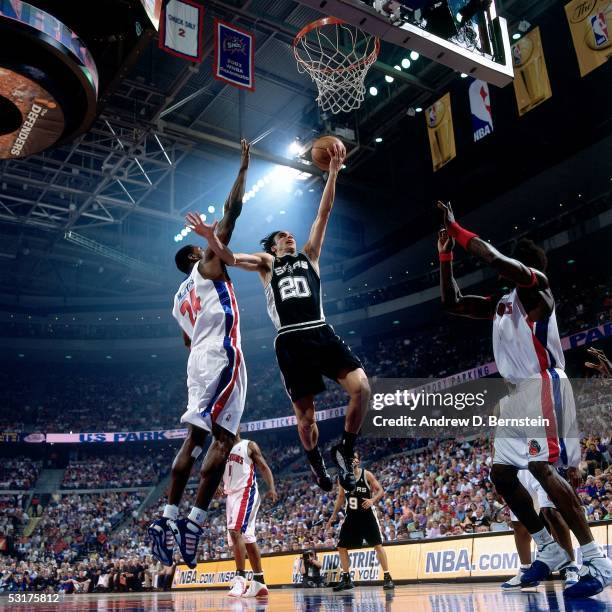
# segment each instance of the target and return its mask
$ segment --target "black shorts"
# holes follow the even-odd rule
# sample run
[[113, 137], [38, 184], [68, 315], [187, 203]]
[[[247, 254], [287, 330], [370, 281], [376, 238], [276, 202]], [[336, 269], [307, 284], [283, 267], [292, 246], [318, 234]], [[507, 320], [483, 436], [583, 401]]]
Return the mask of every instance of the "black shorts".
[[278, 363], [286, 390], [293, 402], [306, 396], [318, 394], [326, 390], [323, 375], [333, 380], [338, 380], [339, 375], [344, 372], [349, 372], [363, 367], [359, 359], [353, 354], [351, 350], [328, 324], [318, 327], [279, 334], [275, 341], [275, 349]]
[[361, 547], [364, 541], [370, 546], [374, 546], [382, 544], [382, 536], [378, 522], [373, 510], [361, 512], [349, 512], [346, 516], [340, 530], [338, 545], [340, 547], [350, 549]]

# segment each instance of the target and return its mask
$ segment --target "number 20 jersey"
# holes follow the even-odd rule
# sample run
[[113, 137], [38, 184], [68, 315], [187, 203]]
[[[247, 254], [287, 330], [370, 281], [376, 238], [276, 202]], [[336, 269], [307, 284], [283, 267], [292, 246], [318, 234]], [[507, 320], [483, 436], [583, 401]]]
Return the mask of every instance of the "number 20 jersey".
[[319, 276], [308, 257], [303, 252], [299, 252], [294, 255], [290, 254], [274, 259], [271, 282], [265, 287], [268, 313], [279, 333], [318, 326], [325, 322], [321, 298], [321, 284]]
[[239, 311], [233, 287], [231, 281], [214, 281], [204, 278], [199, 272], [196, 264], [190, 274], [181, 284], [174, 298], [173, 315], [182, 329], [191, 338], [191, 350], [197, 349], [201, 345], [212, 342], [221, 345], [229, 343], [235, 348], [240, 349], [241, 340], [240, 336]]

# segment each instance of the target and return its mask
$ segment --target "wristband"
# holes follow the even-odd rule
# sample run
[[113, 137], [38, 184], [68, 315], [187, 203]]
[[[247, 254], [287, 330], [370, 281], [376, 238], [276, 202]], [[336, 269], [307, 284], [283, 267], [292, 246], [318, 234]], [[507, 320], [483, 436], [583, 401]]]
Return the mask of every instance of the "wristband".
[[517, 282], [517, 286], [521, 288], [532, 288], [537, 285], [538, 281], [537, 277], [533, 269], [529, 268], [529, 270], [531, 274], [531, 279], [529, 283], [527, 284], [518, 284]]
[[453, 256], [453, 252], [440, 252], [439, 255], [439, 261], [442, 262], [449, 262], [453, 261], [454, 257]]
[[455, 239], [460, 246], [466, 250], [471, 239], [478, 237], [478, 235], [463, 228], [456, 221], [448, 225], [447, 230], [448, 235]]

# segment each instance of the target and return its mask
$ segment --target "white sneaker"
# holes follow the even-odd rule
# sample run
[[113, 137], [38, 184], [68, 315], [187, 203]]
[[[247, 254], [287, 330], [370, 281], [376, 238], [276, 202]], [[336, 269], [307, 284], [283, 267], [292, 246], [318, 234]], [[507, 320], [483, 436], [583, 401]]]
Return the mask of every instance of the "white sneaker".
[[508, 589], [521, 588], [521, 578], [523, 574], [527, 568], [519, 568], [517, 575], [505, 582], [501, 584], [501, 588], [505, 590]]
[[565, 579], [564, 584], [565, 588], [569, 587], [575, 584], [579, 581], [579, 571], [577, 567], [573, 565], [565, 567]]
[[572, 562], [568, 553], [555, 541], [551, 541], [543, 546], [536, 554], [536, 558], [531, 567], [524, 572], [521, 579], [522, 586], [533, 586], [543, 580], [547, 579], [549, 574], [564, 567]]
[[577, 583], [569, 587], [564, 590], [564, 595], [571, 598], [581, 598], [590, 597], [599, 593], [612, 584], [612, 561], [603, 554], [590, 559], [583, 559], [583, 564], [579, 572], [579, 579]]
[[229, 592], [228, 591], [228, 596], [233, 597], [241, 597], [245, 591], [246, 587], [246, 581], [244, 577], [240, 576], [235, 576], [232, 581], [232, 585]]
[[266, 585], [255, 580], [253, 580], [250, 585], [248, 589], [244, 592], [243, 597], [263, 597], [268, 596], [269, 592]]

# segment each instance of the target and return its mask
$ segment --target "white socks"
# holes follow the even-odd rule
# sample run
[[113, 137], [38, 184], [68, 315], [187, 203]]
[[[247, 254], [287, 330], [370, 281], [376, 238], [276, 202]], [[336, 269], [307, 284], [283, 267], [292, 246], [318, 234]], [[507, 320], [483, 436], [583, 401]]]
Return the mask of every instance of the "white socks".
[[202, 527], [206, 519], [207, 511], [200, 508], [194, 506], [189, 514], [188, 518], [199, 526]]
[[175, 520], [179, 517], [178, 516], [179, 511], [178, 506], [169, 504], [166, 504], [164, 508], [163, 515], [163, 517], [168, 519]]
[[582, 559], [585, 560], [591, 559], [598, 556], [602, 556], [602, 551], [599, 545], [593, 540], [587, 544], [580, 546], [580, 550], [582, 555]]
[[539, 551], [544, 546], [549, 543], [554, 541], [551, 535], [546, 528], [544, 528], [538, 532], [530, 534], [535, 542]]

